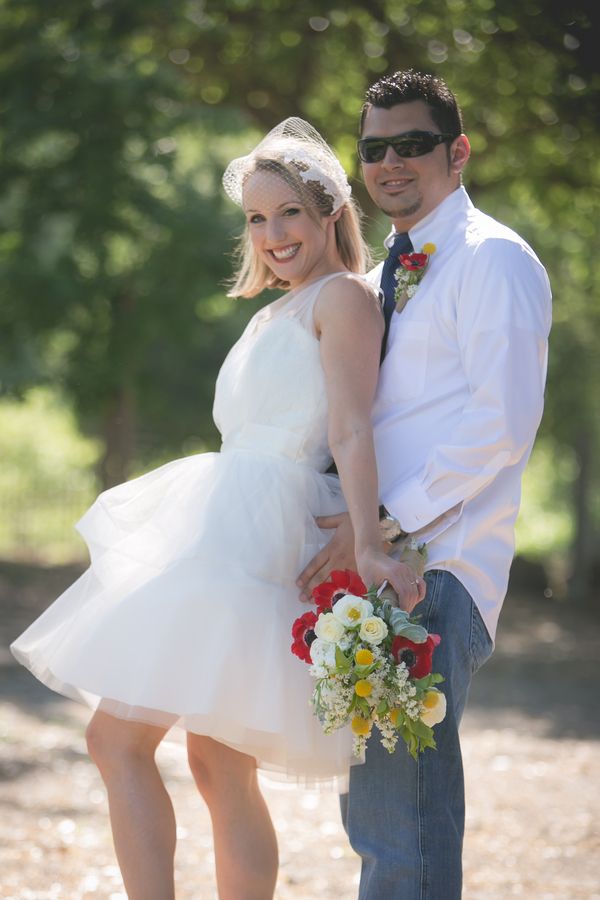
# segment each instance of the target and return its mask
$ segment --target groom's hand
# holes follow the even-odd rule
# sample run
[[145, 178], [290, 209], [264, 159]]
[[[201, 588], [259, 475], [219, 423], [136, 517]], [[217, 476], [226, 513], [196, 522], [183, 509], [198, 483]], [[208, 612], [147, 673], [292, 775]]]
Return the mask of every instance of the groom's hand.
[[321, 528], [335, 530], [330, 541], [309, 563], [300, 574], [296, 583], [301, 590], [300, 599], [305, 602], [311, 600], [311, 594], [312, 588], [327, 578], [332, 570], [349, 568], [356, 571], [357, 567], [354, 554], [354, 535], [349, 513], [342, 513], [337, 515], [316, 518], [317, 525]]

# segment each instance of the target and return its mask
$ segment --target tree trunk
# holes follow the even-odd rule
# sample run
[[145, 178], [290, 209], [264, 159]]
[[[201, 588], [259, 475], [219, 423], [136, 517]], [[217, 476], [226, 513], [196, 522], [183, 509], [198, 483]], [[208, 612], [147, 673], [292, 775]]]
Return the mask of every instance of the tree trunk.
[[134, 325], [135, 309], [135, 300], [133, 292], [126, 290], [112, 298], [112, 330], [108, 353], [118, 373], [118, 380], [109, 396], [102, 431], [104, 442], [104, 453], [99, 466], [100, 479], [103, 489], [119, 484], [127, 479], [135, 447], [136, 406], [135, 397], [135, 376], [137, 367], [136, 336]]
[[592, 519], [590, 505], [592, 487], [593, 437], [591, 429], [583, 427], [577, 436], [575, 447], [579, 470], [574, 486], [574, 494], [573, 499], [575, 519], [575, 531], [572, 549], [572, 572], [570, 580], [570, 595], [578, 604], [588, 602], [591, 588], [593, 561]]
[[105, 418], [102, 431], [104, 442], [104, 452], [99, 465], [99, 472], [102, 489], [106, 489], [127, 480], [135, 446], [135, 410], [134, 391], [130, 385], [122, 385], [118, 390], [111, 403]]

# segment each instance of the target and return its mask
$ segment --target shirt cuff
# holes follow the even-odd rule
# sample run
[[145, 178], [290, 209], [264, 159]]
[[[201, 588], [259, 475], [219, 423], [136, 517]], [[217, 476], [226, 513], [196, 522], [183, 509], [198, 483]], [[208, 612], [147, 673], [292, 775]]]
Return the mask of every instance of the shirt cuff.
[[422, 541], [431, 540], [459, 519], [464, 505], [462, 501], [447, 510], [440, 509], [440, 505], [433, 504], [417, 477], [408, 480], [382, 497], [383, 502], [393, 517], [399, 521], [401, 528], [409, 534], [422, 533]]

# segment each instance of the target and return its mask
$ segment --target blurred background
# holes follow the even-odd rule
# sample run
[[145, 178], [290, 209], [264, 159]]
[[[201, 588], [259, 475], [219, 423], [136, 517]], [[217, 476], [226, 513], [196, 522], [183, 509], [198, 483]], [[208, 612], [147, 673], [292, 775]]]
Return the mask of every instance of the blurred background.
[[[368, 202], [356, 161], [357, 122], [365, 88], [382, 74], [410, 66], [442, 75], [459, 97], [474, 152], [464, 180], [477, 206], [519, 231], [532, 245], [549, 271], [554, 293], [554, 318], [545, 416], [525, 480], [517, 552], [495, 654], [475, 680], [462, 730], [468, 804], [465, 856], [465, 899], [502, 900], [514, 896], [544, 900], [600, 900], [600, 775], [598, 698], [600, 535], [600, 76], [598, 0], [331, 0], [0, 0], [0, 663], [0, 896], [9, 900], [125, 898], [112, 850], [104, 789], [82, 740], [88, 711], [48, 691], [12, 660], [7, 645], [81, 572], [87, 553], [72, 526], [99, 490], [175, 457], [218, 447], [211, 411], [215, 376], [228, 349], [261, 301], [228, 300], [224, 293], [243, 216], [221, 193], [220, 178], [227, 161], [250, 150], [267, 129], [291, 114], [309, 119], [335, 147], [352, 178], [371, 244], [379, 249], [388, 225]], [[342, 832], [336, 798], [271, 790], [268, 796], [282, 848], [279, 900], [354, 900], [359, 866]], [[164, 743], [160, 760], [178, 815], [178, 898], [196, 900], [215, 898], [209, 816], [191, 784], [182, 745]]]
[[442, 75], [458, 95], [474, 152], [464, 180], [477, 206], [518, 230], [534, 247], [549, 271], [556, 301], [546, 413], [526, 479], [518, 539], [521, 573], [540, 589], [584, 603], [600, 567], [600, 352], [599, 258], [600, 184], [598, 13], [592, 0], [383, 0], [335, 5], [291, 0], [83, 0], [1, 0], [0, 13], [0, 557], [48, 564], [80, 559], [85, 552], [71, 525], [99, 490], [173, 457], [219, 446], [210, 413], [215, 376], [223, 357], [258, 304], [224, 298], [242, 216], [222, 195], [219, 179], [228, 160], [250, 149], [259, 136], [287, 115], [301, 115], [319, 127], [352, 174], [371, 243], [378, 248], [388, 226], [369, 204], [358, 171], [354, 146], [364, 88], [381, 74], [410, 66]]

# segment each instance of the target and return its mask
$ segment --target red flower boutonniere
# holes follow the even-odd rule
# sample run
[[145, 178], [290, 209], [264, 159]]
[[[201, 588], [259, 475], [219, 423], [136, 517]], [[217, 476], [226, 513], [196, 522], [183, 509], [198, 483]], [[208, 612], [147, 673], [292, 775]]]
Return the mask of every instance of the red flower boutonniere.
[[400, 265], [394, 274], [397, 284], [394, 294], [396, 302], [396, 311], [400, 313], [408, 301], [415, 293], [429, 263], [430, 258], [437, 249], [434, 243], [426, 243], [420, 253], [415, 252], [406, 254], [400, 254], [399, 259]]

